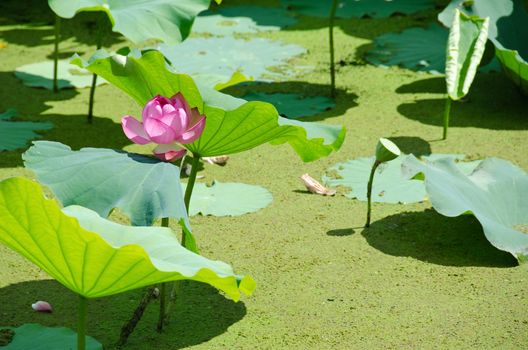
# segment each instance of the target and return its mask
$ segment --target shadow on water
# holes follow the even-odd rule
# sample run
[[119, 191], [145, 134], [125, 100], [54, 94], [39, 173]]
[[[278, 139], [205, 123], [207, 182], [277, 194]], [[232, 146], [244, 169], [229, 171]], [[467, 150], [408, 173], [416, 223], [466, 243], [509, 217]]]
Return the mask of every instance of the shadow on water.
[[[179, 349], [203, 343], [227, 331], [230, 326], [244, 318], [247, 312], [244, 303], [228, 300], [215, 289], [205, 284], [194, 282], [184, 282], [180, 294], [172, 309], [171, 320], [164, 333], [158, 334], [155, 330], [159, 307], [157, 300], [150, 304], [136, 330], [129, 339], [126, 349]], [[63, 326], [76, 329], [77, 305], [77, 296], [54, 280], [40, 280], [13, 284], [0, 289], [0, 298], [2, 302], [0, 308], [0, 326], [19, 326], [25, 323], [38, 323], [48, 326]], [[87, 333], [103, 343], [106, 349], [114, 349], [122, 325], [130, 316], [142, 295], [142, 289], [104, 298], [88, 300], [88, 326]], [[50, 302], [54, 310], [51, 314], [34, 312], [30, 305], [37, 300], [44, 300]]]
[[362, 234], [371, 246], [389, 255], [411, 257], [426, 262], [440, 265], [451, 266], [511, 267], [517, 265], [515, 258], [510, 254], [497, 249], [490, 244], [485, 237], [480, 224], [473, 215], [464, 215], [453, 218], [443, 216], [431, 209], [421, 212], [407, 212], [390, 216], [372, 223], [370, 228], [363, 230]]
[[425, 155], [429, 155], [432, 153], [431, 146], [429, 142], [419, 137], [409, 136], [396, 136], [394, 137], [389, 137], [389, 139], [393, 141], [400, 149], [404, 154], [413, 154], [418, 157]]

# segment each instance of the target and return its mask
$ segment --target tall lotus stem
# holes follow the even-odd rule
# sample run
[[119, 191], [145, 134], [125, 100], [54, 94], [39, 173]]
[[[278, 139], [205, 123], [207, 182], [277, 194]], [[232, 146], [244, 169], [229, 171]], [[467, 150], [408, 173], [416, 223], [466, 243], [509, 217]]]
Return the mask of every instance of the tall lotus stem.
[[333, 33], [335, 16], [337, 8], [337, 0], [333, 0], [331, 9], [329, 17], [329, 38], [330, 60], [330, 68], [331, 90], [331, 97], [335, 97], [336, 93], [335, 86], [335, 64], [334, 41], [334, 37]]
[[60, 32], [61, 18], [57, 15], [55, 15], [55, 19], [54, 34], [55, 35], [54, 42], [54, 56], [53, 54], [54, 60], [53, 83], [53, 92], [57, 93], [58, 91], [58, 62], [59, 52]]
[[376, 160], [374, 163], [370, 174], [368, 183], [367, 188], [367, 220], [365, 226], [366, 227], [370, 227], [371, 215], [371, 201], [372, 189], [373, 181], [375, 173], [376, 170], [381, 163], [380, 162]]
[[442, 139], [445, 140], [446, 140], [448, 131], [449, 122], [451, 106], [451, 98], [448, 96], [447, 95], [444, 113], [443, 124], [443, 135]]
[[365, 227], [370, 227], [371, 215], [371, 203], [373, 182], [376, 169], [382, 163], [390, 161], [400, 156], [401, 152], [397, 146], [391, 141], [385, 138], [380, 138], [376, 147], [376, 151], [375, 160], [370, 174], [369, 179], [367, 186], [367, 219]]
[[[93, 119], [93, 113], [94, 97], [97, 80], [97, 76], [94, 72], [92, 79], [92, 82], [90, 90], [89, 101], [89, 109], [87, 119], [88, 123], [92, 125]], [[100, 15], [98, 22], [96, 44], [97, 50], [101, 49], [102, 45], [103, 27], [103, 20], [105, 15], [104, 13]]]
[[77, 338], [77, 350], [86, 350], [86, 329], [87, 307], [87, 299], [79, 294], [78, 313]]
[[[160, 294], [160, 313], [157, 328], [158, 332], [162, 332], [164, 325], [168, 322], [171, 307], [175, 300], [178, 286], [182, 281], [177, 281], [173, 282], [165, 283], [161, 285]], [[190, 172], [184, 197], [184, 201], [187, 213], [189, 213], [189, 208], [193, 190], [195, 183], [200, 162], [200, 157], [193, 153], [193, 158]], [[181, 246], [186, 247], [186, 239], [185, 232], [182, 230]], [[169, 296], [169, 286], [172, 286]], [[168, 226], [168, 218], [167, 220], [167, 228]]]

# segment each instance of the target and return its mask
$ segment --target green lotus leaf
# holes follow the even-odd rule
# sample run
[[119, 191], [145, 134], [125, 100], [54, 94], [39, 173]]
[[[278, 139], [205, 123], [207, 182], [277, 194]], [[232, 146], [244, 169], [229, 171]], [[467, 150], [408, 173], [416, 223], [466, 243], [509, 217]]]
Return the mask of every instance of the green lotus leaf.
[[465, 174], [458, 169], [453, 161], [449, 159], [442, 159], [432, 162], [421, 162], [413, 156], [409, 156], [403, 163], [405, 172], [408, 177], [413, 177], [419, 174], [425, 177], [425, 186], [430, 200], [434, 209], [443, 215], [453, 217], [469, 212], [474, 215], [483, 227], [484, 233], [489, 242], [498, 249], [509, 252], [521, 262], [525, 261], [528, 257], [528, 198], [528, 174], [521, 169], [504, 160], [493, 158], [486, 159], [469, 175]]
[[214, 11], [206, 11], [201, 13], [196, 19], [192, 29], [195, 33], [206, 33], [218, 36], [230, 36], [236, 33], [255, 33], [263, 31], [277, 31], [284, 27], [291, 26], [297, 22], [296, 18], [292, 17], [285, 9], [280, 8], [257, 6], [231, 6], [229, 7], [221, 7]]
[[[294, 73], [286, 64], [288, 60], [301, 54], [306, 53], [306, 49], [298, 45], [284, 43], [262, 38], [255, 38], [248, 40], [238, 39], [231, 37], [220, 37], [216, 38], [191, 38], [178, 45], [160, 44], [159, 49], [170, 62], [177, 72], [193, 75], [202, 74], [213, 74], [219, 76], [223, 76], [226, 81], [237, 71], [252, 79], [259, 80], [281, 79]], [[269, 70], [268, 67], [274, 67], [274, 71]]]
[[[77, 346], [77, 333], [68, 328], [62, 327], [46, 327], [39, 324], [25, 324], [16, 328], [12, 327], [6, 327], [1, 329], [12, 329], [15, 333], [11, 343], [1, 348], [7, 350], [48, 350], [75, 349]], [[86, 350], [103, 350], [102, 344], [92, 337], [87, 336], [86, 339]]]
[[481, 17], [490, 17], [489, 38], [494, 44], [497, 57], [509, 78], [522, 89], [525, 94], [528, 94], [528, 25], [528, 14], [522, 0], [497, 0], [489, 1], [475, 0], [473, 7], [474, 12]]
[[[222, 183], [215, 180], [212, 185], [208, 186], [203, 183], [196, 183], [193, 189], [189, 211], [189, 215], [193, 216], [199, 214], [217, 216], [237, 216], [257, 211], [267, 206], [271, 203], [273, 198], [271, 193], [263, 187], [239, 183]], [[182, 184], [184, 190], [187, 184]]]
[[14, 150], [20, 148], [26, 147], [30, 140], [41, 136], [35, 132], [38, 130], [48, 130], [54, 126], [50, 123], [20, 121], [10, 121], [11, 118], [18, 116], [18, 112], [14, 109], [11, 108], [0, 114], [0, 151], [9, 150]]
[[178, 280], [193, 280], [209, 284], [223, 291], [236, 302], [240, 297], [240, 291], [250, 295], [256, 284], [249, 276], [244, 277], [235, 275], [231, 267], [223, 262], [209, 260], [182, 247], [175, 235], [170, 229], [162, 227], [135, 227], [121, 225], [100, 217], [95, 211], [79, 206], [69, 206], [61, 210], [55, 201], [46, 199], [40, 186], [35, 182], [22, 178], [11, 178], [0, 182], [0, 242], [21, 254], [75, 293], [87, 298], [96, 298], [123, 292], [149, 285]]
[[[389, 162], [381, 164], [376, 171], [372, 192], [372, 201], [384, 203], [401, 203], [406, 204], [420, 202], [426, 200], [426, 192], [423, 182], [416, 179], [406, 179], [402, 174], [402, 164], [408, 155], [402, 155], [397, 158]], [[326, 186], [334, 187], [341, 186], [352, 189], [345, 195], [350, 198], [354, 198], [363, 201], [367, 201], [367, 185], [370, 173], [376, 157], [366, 157], [352, 160], [343, 163], [339, 163], [328, 169], [328, 175], [323, 176], [323, 181]], [[465, 155], [449, 154], [435, 154], [421, 157], [426, 160], [447, 159], [452, 159], [457, 161], [456, 166], [464, 173], [468, 174], [478, 165], [479, 161], [469, 162], [463, 162]]]
[[341, 147], [346, 131], [343, 127], [314, 123], [305, 123], [286, 119], [279, 116], [277, 110], [270, 104], [263, 102], [250, 102], [223, 94], [213, 89], [202, 86], [198, 87], [189, 75], [173, 73], [167, 65], [164, 57], [159, 51], [146, 51], [140, 56], [125, 56], [117, 55], [111, 56], [100, 50], [87, 64], [78, 57], [73, 59], [73, 63], [83, 67], [101, 76], [130, 95], [142, 106], [156, 95], [172, 96], [178, 92], [182, 93], [191, 106], [197, 108], [206, 115], [206, 125], [202, 136], [195, 142], [185, 146], [199, 157], [226, 155], [244, 151], [265, 143], [278, 144], [289, 143], [305, 163], [328, 155]]
[[407, 29], [399, 33], [386, 33], [374, 39], [374, 47], [366, 54], [365, 59], [372, 64], [384, 66], [401, 66], [405, 68], [417, 71], [425, 71], [438, 74], [443, 73], [445, 69], [446, 48], [446, 44], [448, 37], [448, 31], [444, 28], [435, 24], [425, 28], [413, 28]]
[[289, 93], [272, 93], [250, 92], [243, 96], [243, 98], [249, 101], [262, 101], [272, 103], [280, 114], [285, 117], [291, 119], [297, 119], [316, 115], [335, 107], [335, 103], [330, 98], [323, 96], [304, 96], [299, 94]]
[[207, 9], [210, 4], [210, 0], [180, 0], [176, 1], [166, 0], [152, 0], [148, 1], [140, 0], [48, 0], [49, 6], [59, 16], [65, 18], [72, 18], [78, 13], [84, 11], [102, 11], [107, 14], [112, 24], [113, 30], [122, 34], [133, 42], [140, 43], [150, 39], [157, 39], [169, 43], [176, 44], [184, 40], [189, 34], [195, 17], [201, 12]]
[[446, 67], [445, 71], [446, 77], [447, 93], [452, 100], [458, 100], [464, 97], [468, 92], [476, 73], [484, 52], [488, 34], [489, 18], [483, 19], [476, 16], [468, 16], [456, 9], [450, 31], [447, 50]]
[[[24, 85], [31, 87], [41, 87], [49, 90], [53, 90], [53, 61], [44, 61], [25, 65], [15, 69], [15, 76], [21, 80]], [[57, 83], [59, 89], [74, 88], [83, 88], [91, 86], [92, 82], [92, 74], [87, 71], [69, 63], [69, 60], [58, 60], [58, 72]], [[107, 82], [103, 79], [97, 79], [97, 85], [101, 85]]]
[[167, 217], [184, 220], [188, 227], [188, 221], [179, 179], [180, 175], [179, 167], [153, 158], [127, 152], [108, 149], [92, 148], [84, 148], [78, 151], [72, 151], [70, 147], [57, 142], [38, 141], [23, 154], [24, 165], [35, 172], [39, 181], [50, 188], [64, 206], [77, 205], [83, 206], [95, 211], [102, 217], [107, 217], [113, 208], [119, 208], [129, 216], [132, 224], [138, 226], [151, 226], [156, 219]]
[[[362, 17], [381, 18], [388, 17], [396, 13], [409, 14], [435, 7], [435, 1], [431, 0], [398, 0], [394, 1], [390, 0], [339, 0], [336, 13], [336, 16], [341, 18]], [[304, 15], [319, 17], [328, 17], [331, 6], [331, 0], [322, 0], [318, 1], [308, 0], [281, 0], [281, 4], [292, 11], [300, 13]]]

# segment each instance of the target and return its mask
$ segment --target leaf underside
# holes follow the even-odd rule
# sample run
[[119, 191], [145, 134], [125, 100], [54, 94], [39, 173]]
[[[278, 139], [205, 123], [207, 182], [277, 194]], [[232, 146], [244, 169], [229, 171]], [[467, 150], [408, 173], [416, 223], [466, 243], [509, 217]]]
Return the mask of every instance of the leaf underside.
[[182, 247], [175, 235], [170, 229], [162, 227], [135, 227], [121, 225], [100, 217], [96, 212], [80, 206], [69, 206], [61, 210], [55, 201], [44, 198], [42, 188], [35, 182], [21, 178], [11, 178], [0, 182], [0, 242], [21, 254], [75, 293], [88, 298], [101, 297], [163, 282], [186, 279], [207, 283], [223, 291], [234, 300], [238, 300], [241, 292], [250, 294], [255, 286], [253, 279], [235, 275], [230, 266], [222, 262], [209, 260]]

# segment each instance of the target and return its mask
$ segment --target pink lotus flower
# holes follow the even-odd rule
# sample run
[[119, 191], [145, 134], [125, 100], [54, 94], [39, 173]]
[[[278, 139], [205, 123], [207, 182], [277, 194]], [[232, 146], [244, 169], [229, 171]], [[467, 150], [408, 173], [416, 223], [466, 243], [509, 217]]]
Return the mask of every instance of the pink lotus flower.
[[205, 116], [199, 114], [196, 108], [191, 109], [182, 94], [178, 93], [170, 99], [159, 95], [150, 100], [145, 106], [142, 113], [142, 122], [129, 115], [122, 118], [122, 124], [123, 130], [127, 137], [136, 144], [144, 145], [150, 143], [155, 143], [159, 145], [152, 151], [156, 157], [164, 161], [171, 162], [184, 156], [187, 150], [179, 145], [192, 143], [201, 136], [205, 126]]

